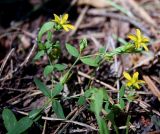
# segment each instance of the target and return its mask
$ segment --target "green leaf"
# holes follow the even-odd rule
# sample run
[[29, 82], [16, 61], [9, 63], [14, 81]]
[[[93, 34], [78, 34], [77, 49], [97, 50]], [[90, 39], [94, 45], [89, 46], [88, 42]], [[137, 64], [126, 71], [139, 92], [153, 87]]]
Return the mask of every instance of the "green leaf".
[[14, 128], [13, 128], [7, 133], [10, 134], [20, 134], [27, 130], [29, 128], [30, 128], [33, 123], [33, 121], [28, 117], [24, 117], [20, 119], [17, 123]]
[[64, 74], [60, 79], [60, 83], [63, 85], [67, 82], [72, 75], [72, 73], [70, 72], [68, 72]]
[[98, 64], [95, 59], [88, 57], [84, 57], [80, 59], [83, 63], [89, 65], [90, 66], [97, 67], [98, 65]]
[[120, 97], [123, 97], [125, 93], [125, 86], [122, 86], [120, 89], [120, 94], [119, 92]]
[[46, 49], [48, 50], [50, 47], [52, 50], [52, 43], [50, 41], [46, 41], [45, 44], [44, 44]]
[[57, 83], [59, 84], [56, 84], [53, 90], [51, 91], [52, 93], [51, 92], [52, 97], [54, 97], [60, 93], [63, 89], [63, 85], [61, 83]]
[[77, 49], [71, 45], [67, 43], [66, 46], [67, 51], [72, 55], [72, 56], [77, 57], [80, 55]]
[[17, 121], [15, 116], [12, 111], [8, 109], [4, 109], [2, 113], [2, 117], [4, 122], [5, 127], [7, 130], [8, 132], [10, 130], [16, 125]]
[[53, 72], [54, 67], [51, 65], [47, 65], [44, 69], [44, 76], [48, 76], [49, 74]]
[[80, 96], [78, 100], [77, 104], [81, 106], [85, 104], [86, 100], [85, 96]]
[[53, 35], [51, 31], [48, 31], [47, 34], [47, 40], [48, 42], [52, 41], [52, 35]]
[[102, 59], [103, 58], [99, 55], [98, 54], [95, 58], [95, 63], [98, 63], [96, 64], [100, 63], [100, 62]]
[[111, 109], [110, 113], [107, 114], [106, 119], [112, 122], [113, 123], [115, 123], [114, 119], [115, 119], [114, 111], [112, 110]]
[[106, 49], [103, 47], [101, 48], [99, 48], [99, 53], [105, 54], [106, 53]]
[[90, 105], [91, 110], [97, 115], [99, 115], [102, 109], [103, 99], [104, 97], [103, 92], [104, 94], [103, 89], [97, 89], [97, 90], [91, 97], [92, 101]]
[[109, 102], [107, 101], [105, 105], [105, 110], [108, 114], [111, 110], [109, 107]]
[[34, 58], [34, 60], [38, 60], [45, 54], [44, 50], [40, 50], [42, 51], [38, 51]]
[[38, 41], [41, 41], [41, 39], [44, 33], [45, 33], [50, 30], [52, 30], [55, 23], [53, 22], [47, 22], [44, 24], [43, 25], [40, 30], [38, 34]]
[[40, 113], [41, 113], [42, 109], [35, 109], [29, 112], [29, 118], [35, 121], [37, 120], [37, 116], [38, 118]]
[[91, 95], [95, 93], [97, 90], [96, 88], [91, 88], [87, 90], [86, 90], [84, 94], [85, 97], [87, 98], [91, 97]]
[[82, 39], [81, 41], [80, 39], [80, 52], [82, 52], [87, 46], [87, 40], [86, 39]]
[[53, 111], [54, 111], [58, 118], [60, 118], [64, 119], [65, 118], [63, 110], [61, 105], [59, 101], [55, 100], [54, 100], [52, 104]]
[[67, 67], [63, 64], [55, 64], [54, 67], [56, 70], [61, 71], [65, 69]]
[[96, 116], [99, 128], [99, 130], [100, 134], [109, 134], [109, 131], [105, 122], [107, 122], [99, 116], [97, 118]]
[[46, 49], [45, 44], [41, 42], [38, 42], [38, 49], [39, 51], [44, 50]]
[[125, 103], [123, 99], [121, 97], [119, 102], [120, 106], [122, 109], [125, 108]]
[[111, 110], [110, 112], [106, 117], [107, 120], [111, 121], [112, 124], [116, 132], [116, 134], [118, 134], [118, 129], [115, 122], [115, 115], [114, 111]]
[[99, 129], [100, 134], [109, 134], [109, 132], [105, 122], [105, 120], [100, 117], [100, 113], [102, 109], [104, 97], [108, 97], [105, 91], [102, 89], [90, 88], [92, 89], [87, 90], [85, 93], [85, 97], [90, 97], [91, 103], [90, 102], [90, 107], [91, 111], [93, 111], [94, 112], [98, 123]]
[[35, 78], [34, 81], [36, 85], [39, 89], [41, 92], [42, 90], [42, 93], [46, 96], [50, 98], [51, 96], [49, 89], [42, 83], [39, 79]]
[[103, 92], [104, 100], [109, 101], [109, 97], [106, 91], [107, 90], [103, 90], [104, 94]]
[[46, 51], [50, 59], [50, 53], [52, 53], [53, 48], [51, 46], [49, 49], [48, 47]]

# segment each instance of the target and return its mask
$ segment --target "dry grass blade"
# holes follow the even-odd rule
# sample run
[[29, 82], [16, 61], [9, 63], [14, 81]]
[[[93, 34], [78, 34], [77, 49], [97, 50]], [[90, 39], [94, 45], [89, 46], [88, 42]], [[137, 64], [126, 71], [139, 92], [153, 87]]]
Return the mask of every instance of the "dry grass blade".
[[160, 99], [160, 92], [154, 83], [150, 78], [149, 76], [143, 76], [143, 78], [147, 84], [152, 93]]

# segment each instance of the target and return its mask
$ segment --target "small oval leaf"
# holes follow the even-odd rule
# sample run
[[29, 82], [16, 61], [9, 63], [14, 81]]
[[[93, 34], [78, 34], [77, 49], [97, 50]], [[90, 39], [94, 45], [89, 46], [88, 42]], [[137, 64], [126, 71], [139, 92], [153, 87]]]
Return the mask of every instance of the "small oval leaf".
[[24, 132], [29, 128], [30, 128], [33, 123], [33, 121], [28, 117], [24, 117], [22, 118], [17, 122], [16, 126], [9, 131], [8, 134], [20, 134]]
[[47, 65], [44, 69], [44, 76], [48, 76], [49, 74], [53, 72], [54, 67], [51, 65]]
[[45, 22], [47, 23], [43, 24], [38, 34], [38, 41], [41, 41], [41, 39], [43, 35], [43, 34], [52, 29], [53, 29], [54, 23], [55, 22], [50, 22], [52, 21], [48, 22]]
[[79, 59], [85, 64], [89, 65], [90, 66], [97, 67], [98, 65], [98, 64], [95, 59], [88, 57], [83, 58]]
[[49, 89], [38, 79], [36, 78], [34, 78], [34, 81], [36, 85], [42, 93], [46, 96], [50, 98], [51, 96]]
[[53, 111], [54, 111], [58, 118], [60, 118], [64, 119], [65, 118], [63, 110], [61, 105], [59, 101], [55, 100], [54, 100], [52, 104]]
[[70, 44], [66, 44], [66, 48], [67, 50], [72, 56], [77, 57], [79, 56], [79, 53], [77, 49], [71, 45]]
[[8, 109], [4, 109], [2, 113], [2, 117], [4, 121], [5, 129], [6, 127], [7, 131], [11, 130], [16, 124], [17, 122], [16, 118], [12, 111]]

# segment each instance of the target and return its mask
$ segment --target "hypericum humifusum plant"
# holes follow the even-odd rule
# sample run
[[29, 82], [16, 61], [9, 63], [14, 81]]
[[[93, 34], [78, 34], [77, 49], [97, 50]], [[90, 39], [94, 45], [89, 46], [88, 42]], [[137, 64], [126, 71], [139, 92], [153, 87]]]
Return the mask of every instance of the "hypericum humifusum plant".
[[[50, 105], [52, 105], [52, 112], [56, 114], [58, 118], [62, 118], [65, 119], [65, 114], [63, 111], [63, 107], [60, 102], [61, 98], [57, 98], [57, 95], [61, 94], [63, 90], [64, 85], [65, 85], [72, 75], [72, 70], [76, 65], [79, 61], [87, 65], [94, 67], [100, 67], [101, 63], [111, 59], [116, 55], [120, 55], [125, 54], [142, 52], [142, 46], [145, 50], [149, 50], [146, 45], [150, 40], [142, 35], [139, 29], [136, 29], [136, 35], [130, 34], [127, 36], [132, 40], [126, 44], [119, 47], [107, 53], [104, 48], [100, 48], [99, 51], [94, 54], [90, 55], [83, 55], [83, 52], [87, 46], [87, 40], [85, 39], [80, 40], [79, 49], [70, 44], [66, 43], [66, 48], [69, 54], [75, 58], [75, 62], [69, 67], [62, 63], [58, 63], [58, 60], [61, 55], [60, 40], [54, 38], [54, 31], [63, 31], [67, 32], [74, 29], [73, 25], [69, 23], [68, 19], [69, 15], [67, 14], [62, 15], [58, 16], [59, 15], [54, 14], [54, 19], [50, 20], [50, 21], [43, 24], [38, 33], [37, 41], [38, 47], [38, 51], [33, 60], [38, 60], [45, 55], [48, 57], [48, 63], [44, 69], [44, 77], [48, 77], [51, 80], [52, 84], [49, 89], [42, 81], [37, 78], [34, 79], [35, 84], [39, 89], [48, 99], [42, 108], [32, 110], [26, 118], [29, 123], [23, 130], [16, 134], [23, 132], [27, 129], [32, 125], [33, 121], [37, 121], [41, 116], [43, 111]], [[112, 124], [116, 134], [118, 134], [118, 129], [115, 123], [115, 116], [119, 113], [116, 113], [124, 109], [126, 99], [127, 99], [125, 90], [127, 89], [130, 93], [131, 86], [134, 90], [140, 88], [140, 84], [144, 84], [144, 81], [138, 79], [139, 72], [135, 72], [132, 77], [128, 72], [123, 72], [124, 76], [127, 80], [126, 84], [122, 86], [118, 92], [119, 93], [118, 104], [111, 103], [110, 98], [106, 90], [102, 88], [95, 88], [90, 85], [88, 89], [85, 89], [84, 95], [80, 96], [78, 100], [78, 104], [82, 105], [88, 102], [90, 106], [90, 110], [94, 113], [98, 123], [99, 129], [100, 134], [109, 134], [109, 128], [107, 127], [107, 123], [109, 120]], [[13, 129], [19, 128], [17, 125], [10, 127], [9, 128], [7, 123], [9, 122], [8, 117], [15, 118], [13, 114], [9, 110], [5, 110], [3, 114], [4, 123], [9, 134]], [[55, 79], [53, 73], [57, 71], [60, 72], [61, 76], [57, 82]], [[130, 117], [128, 117], [128, 118], [126, 123], [128, 127]], [[16, 125], [18, 122], [14, 119]]]

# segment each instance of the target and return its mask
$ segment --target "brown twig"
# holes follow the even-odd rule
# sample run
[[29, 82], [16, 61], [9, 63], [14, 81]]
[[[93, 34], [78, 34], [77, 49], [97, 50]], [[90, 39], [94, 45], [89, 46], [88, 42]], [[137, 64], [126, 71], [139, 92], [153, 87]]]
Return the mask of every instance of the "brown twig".
[[[69, 113], [66, 118], [67, 119], [68, 119], [76, 112], [78, 108], [77, 107]], [[54, 132], [53, 134], [57, 134], [60, 129], [64, 124], [65, 123], [61, 123], [58, 127]]]
[[78, 71], [78, 75], [82, 76], [89, 79], [93, 80], [102, 85], [114, 91], [117, 91], [117, 89], [108, 84], [101, 81], [97, 79], [86, 74], [80, 71]]
[[[132, 101], [136, 104], [137, 104], [146, 111], [148, 111], [148, 112], [151, 111], [159, 116], [160, 116], [160, 112], [152, 108], [151, 107], [150, 105], [143, 101], [139, 100], [134, 100], [136, 101]], [[151, 110], [149, 110], [149, 109], [150, 109]]]
[[12, 48], [9, 53], [8, 53], [1, 66], [0, 71], [0, 77], [1, 75], [3, 70], [9, 58], [14, 51], [16, 49]]
[[37, 47], [37, 43], [34, 43], [34, 44], [30, 52], [25, 59], [20, 65], [20, 67], [21, 67], [27, 64], [29, 60], [33, 54]]
[[[72, 121], [76, 119], [75, 118], [87, 107], [85, 106], [83, 107], [82, 107], [76, 111], [76, 112], [70, 120]], [[70, 123], [68, 121], [68, 123], [64, 125], [62, 129], [57, 133], [60, 134], [68, 127]], [[56, 134], [55, 132], [54, 134]]]
[[[87, 124], [76, 121], [69, 120], [57, 118], [49, 117], [42, 116], [43, 121], [44, 120], [53, 121], [60, 121], [68, 123], [72, 123], [86, 128], [96, 131], [97, 131], [99, 130]], [[24, 115], [28, 115], [28, 113], [17, 110], [16, 112]]]

